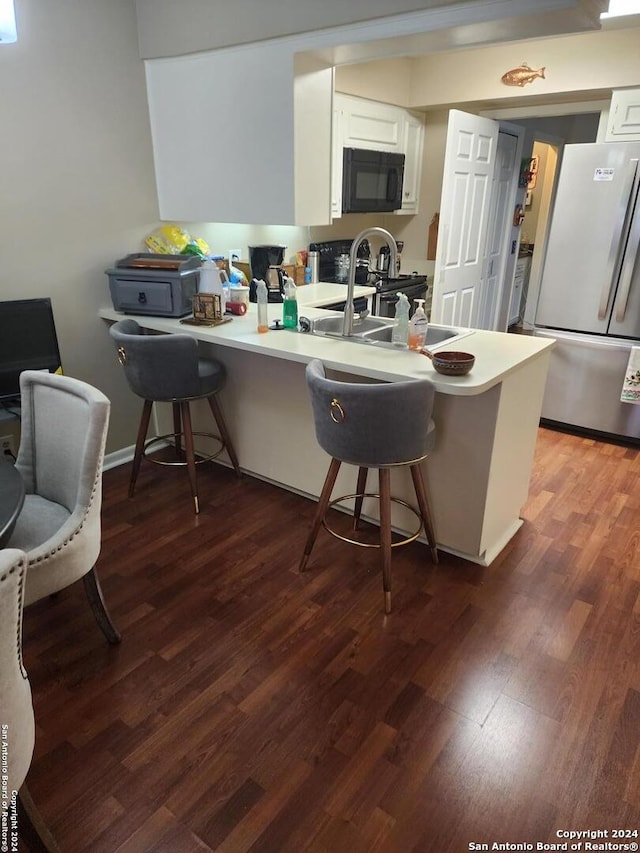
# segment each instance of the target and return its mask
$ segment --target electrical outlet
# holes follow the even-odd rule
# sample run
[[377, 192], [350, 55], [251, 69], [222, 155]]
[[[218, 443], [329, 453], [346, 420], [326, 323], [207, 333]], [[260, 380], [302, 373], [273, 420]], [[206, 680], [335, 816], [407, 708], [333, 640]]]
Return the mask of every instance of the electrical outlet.
[[4, 436], [0, 436], [0, 456], [10, 456], [15, 458], [16, 454], [14, 443], [14, 437], [11, 435], [6, 435]]

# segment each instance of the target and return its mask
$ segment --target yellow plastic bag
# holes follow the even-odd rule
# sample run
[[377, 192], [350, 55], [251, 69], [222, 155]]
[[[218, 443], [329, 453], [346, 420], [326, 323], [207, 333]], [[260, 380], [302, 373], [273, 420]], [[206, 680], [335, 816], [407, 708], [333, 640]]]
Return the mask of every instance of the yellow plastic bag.
[[144, 243], [150, 252], [158, 254], [182, 254], [188, 246], [196, 246], [205, 257], [210, 253], [209, 248], [206, 242], [200, 238], [195, 238], [178, 226], [179, 225], [169, 223], [158, 227], [145, 238]]

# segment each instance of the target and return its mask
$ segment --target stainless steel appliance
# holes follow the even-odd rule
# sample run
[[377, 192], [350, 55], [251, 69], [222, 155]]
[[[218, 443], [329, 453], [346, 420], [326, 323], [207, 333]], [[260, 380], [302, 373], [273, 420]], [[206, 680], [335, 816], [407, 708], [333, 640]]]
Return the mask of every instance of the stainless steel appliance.
[[543, 271], [534, 329], [534, 335], [555, 338], [542, 410], [543, 421], [637, 442], [640, 438], [640, 406], [619, 402], [632, 345], [640, 347], [640, 263], [637, 256], [640, 239], [640, 143], [568, 144], [564, 151]]
[[377, 259], [377, 263], [376, 270], [381, 273], [388, 274], [389, 270], [390, 250], [388, 246], [385, 245], [380, 248]]
[[343, 148], [343, 180], [342, 213], [390, 212], [401, 208], [405, 155], [396, 153], [350, 148]]
[[401, 253], [404, 245], [403, 241], [396, 241], [397, 249], [395, 270], [390, 272], [390, 252], [389, 247], [385, 245], [380, 248], [377, 259], [377, 264], [376, 268], [378, 272], [382, 273], [388, 276], [390, 275], [394, 278], [398, 278], [400, 275], [400, 271]]
[[[387, 273], [369, 269], [371, 260], [369, 241], [364, 240], [358, 251], [358, 265], [356, 269], [356, 284], [366, 284], [377, 287], [372, 300], [372, 314], [376, 316], [389, 317], [395, 316], [395, 307], [398, 297], [398, 292], [405, 292], [411, 305], [411, 314], [416, 309], [415, 299], [426, 299], [429, 285], [426, 276], [415, 274], [391, 276]], [[309, 244], [309, 250], [318, 252], [319, 260], [319, 281], [340, 282], [336, 275], [335, 261], [341, 254], [348, 254], [353, 240], [333, 240]], [[355, 311], [359, 312], [366, 309], [368, 301], [364, 298], [355, 299]], [[337, 310], [344, 310], [344, 302], [327, 307]]]

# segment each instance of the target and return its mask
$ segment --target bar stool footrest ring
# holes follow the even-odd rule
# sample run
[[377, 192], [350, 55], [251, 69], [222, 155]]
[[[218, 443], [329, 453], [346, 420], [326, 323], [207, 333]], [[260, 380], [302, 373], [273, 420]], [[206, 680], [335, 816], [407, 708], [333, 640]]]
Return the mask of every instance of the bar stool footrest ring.
[[[156, 459], [147, 456], [148, 449], [155, 444], [171, 439], [175, 439], [176, 435], [184, 439], [184, 432], [178, 433], [170, 433], [152, 438], [146, 441], [144, 445], [142, 455], [148, 462], [159, 465], [166, 466], [186, 466], [188, 462], [180, 460], [173, 461]], [[197, 436], [209, 438], [218, 442], [220, 446], [216, 451], [204, 457], [196, 457], [195, 464], [199, 465], [217, 458], [225, 449], [225, 445], [221, 437], [212, 433], [204, 432], [193, 432], [193, 437]], [[184, 451], [184, 443], [181, 442], [182, 453]]]
[[[399, 498], [391, 497], [391, 502], [402, 505], [410, 511], [419, 520], [419, 525], [415, 532], [400, 540], [391, 543], [392, 548], [400, 547], [416, 540], [419, 536], [423, 529], [423, 524], [422, 519], [418, 511], [410, 504]], [[380, 543], [365, 543], [339, 533], [330, 526], [326, 520], [326, 513], [322, 520], [322, 524], [329, 534], [340, 540], [360, 547], [381, 549]], [[361, 493], [344, 495], [334, 499], [327, 505], [327, 511], [335, 505], [351, 499], [362, 498], [374, 498], [379, 500], [380, 496], [379, 493]]]

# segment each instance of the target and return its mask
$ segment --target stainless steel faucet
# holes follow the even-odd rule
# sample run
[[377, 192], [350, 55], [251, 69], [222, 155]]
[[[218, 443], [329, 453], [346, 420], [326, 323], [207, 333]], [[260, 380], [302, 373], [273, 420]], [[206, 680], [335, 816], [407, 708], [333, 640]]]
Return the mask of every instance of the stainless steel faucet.
[[389, 270], [395, 270], [397, 261], [397, 245], [395, 239], [387, 230], [380, 227], [371, 227], [362, 231], [354, 240], [351, 246], [349, 257], [349, 265], [347, 289], [347, 297], [344, 310], [342, 337], [349, 337], [353, 335], [354, 304], [353, 297], [355, 282], [357, 258], [358, 249], [363, 241], [370, 236], [376, 235], [382, 237], [388, 244], [390, 252]]

